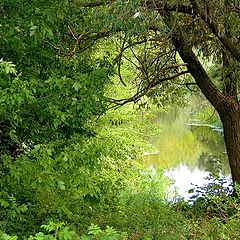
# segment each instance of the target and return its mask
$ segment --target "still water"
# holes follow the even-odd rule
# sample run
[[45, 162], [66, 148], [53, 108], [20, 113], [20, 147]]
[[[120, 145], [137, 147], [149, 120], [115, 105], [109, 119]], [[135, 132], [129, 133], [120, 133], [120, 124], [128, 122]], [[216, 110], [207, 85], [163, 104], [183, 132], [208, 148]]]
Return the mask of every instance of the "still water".
[[186, 199], [190, 197], [187, 191], [196, 185], [201, 186], [208, 184], [210, 180], [208, 178], [210, 174], [217, 174], [226, 178], [230, 182], [230, 171], [223, 139], [222, 129], [209, 125], [195, 122], [193, 115], [185, 110], [179, 111], [179, 110], [166, 114], [160, 114], [155, 121], [159, 124], [159, 133], [149, 141], [157, 148], [154, 152], [145, 154], [143, 158], [144, 164], [150, 167], [154, 172], [158, 167], [165, 168], [165, 175], [172, 179], [178, 195]]

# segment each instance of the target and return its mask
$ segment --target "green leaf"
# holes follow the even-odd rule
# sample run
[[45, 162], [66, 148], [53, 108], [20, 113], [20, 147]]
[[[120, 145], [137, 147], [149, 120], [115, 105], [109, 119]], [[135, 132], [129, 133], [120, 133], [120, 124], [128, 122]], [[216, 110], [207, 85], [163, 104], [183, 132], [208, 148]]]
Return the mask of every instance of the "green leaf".
[[99, 226], [92, 224], [90, 224], [92, 225], [88, 227], [88, 234], [90, 235], [97, 236], [103, 233], [103, 232]]
[[30, 27], [29, 31], [30, 29], [30, 36], [33, 36], [35, 33], [38, 27], [39, 26], [34, 26]]
[[76, 91], [79, 91], [80, 87], [81, 89], [81, 84], [78, 82], [74, 82], [73, 87]]
[[1, 206], [6, 208], [10, 206], [10, 204], [6, 201], [4, 199], [0, 199], [0, 202]]
[[66, 189], [65, 184], [63, 181], [58, 181], [58, 186], [61, 190], [65, 190]]

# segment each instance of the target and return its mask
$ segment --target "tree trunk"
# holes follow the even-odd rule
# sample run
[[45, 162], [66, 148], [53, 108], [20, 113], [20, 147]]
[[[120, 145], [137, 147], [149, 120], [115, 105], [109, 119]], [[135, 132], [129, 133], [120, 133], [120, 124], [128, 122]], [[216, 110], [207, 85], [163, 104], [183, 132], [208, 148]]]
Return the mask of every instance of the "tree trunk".
[[[187, 63], [187, 68], [189, 72], [195, 80], [197, 85], [208, 100], [218, 112], [222, 122], [224, 131], [224, 136], [229, 163], [234, 184], [236, 183], [240, 184], [240, 105], [238, 101], [237, 94], [237, 84], [236, 80], [229, 74], [226, 84], [227, 84], [224, 92], [223, 93], [219, 90], [210, 77], [204, 68], [196, 55], [193, 51], [192, 46], [188, 43], [187, 38], [180, 30], [174, 32], [174, 24], [169, 13], [163, 12], [164, 19], [166, 24], [172, 31], [172, 38], [173, 44], [178, 52], [184, 63]], [[229, 59], [226, 59], [223, 61], [225, 66], [229, 66]]]
[[232, 177], [233, 182], [236, 183], [240, 184], [240, 110], [239, 105], [240, 104], [236, 103], [230, 107], [225, 106], [225, 108], [219, 113], [223, 126], [225, 143], [231, 171]]
[[[195, 80], [198, 86], [202, 92], [205, 96], [218, 112], [222, 122], [224, 131], [224, 136], [232, 177], [233, 182], [240, 184], [240, 106], [237, 99], [236, 89], [236, 84], [232, 81], [230, 82], [234, 89], [224, 94], [219, 91], [213, 83], [204, 69], [196, 56], [193, 52], [191, 48], [185, 43], [185, 39], [180, 35], [173, 35], [173, 42], [179, 53], [184, 62], [188, 64], [187, 67], [189, 71]], [[235, 93], [231, 95], [231, 92]]]

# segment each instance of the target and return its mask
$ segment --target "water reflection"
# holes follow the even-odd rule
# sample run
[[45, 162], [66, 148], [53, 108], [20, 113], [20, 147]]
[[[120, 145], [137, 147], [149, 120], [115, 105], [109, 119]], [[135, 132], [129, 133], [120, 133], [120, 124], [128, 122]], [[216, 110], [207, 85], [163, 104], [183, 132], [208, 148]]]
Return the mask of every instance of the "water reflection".
[[226, 177], [230, 175], [230, 172], [225, 149], [223, 138], [221, 131], [215, 131], [219, 128], [214, 128], [210, 126], [198, 124], [189, 124], [191, 121], [190, 115], [183, 111], [178, 114], [174, 113], [159, 115], [156, 121], [159, 123], [161, 131], [157, 137], [151, 139], [151, 143], [155, 145], [157, 149], [157, 151], [151, 154], [146, 154], [143, 158], [144, 164], [152, 168], [163, 167], [166, 169], [166, 175], [175, 180], [175, 185], [178, 189], [178, 194], [183, 197], [187, 197], [187, 191], [192, 188], [192, 184], [201, 186], [208, 183], [207, 177], [210, 173], [215, 174], [220, 174]]

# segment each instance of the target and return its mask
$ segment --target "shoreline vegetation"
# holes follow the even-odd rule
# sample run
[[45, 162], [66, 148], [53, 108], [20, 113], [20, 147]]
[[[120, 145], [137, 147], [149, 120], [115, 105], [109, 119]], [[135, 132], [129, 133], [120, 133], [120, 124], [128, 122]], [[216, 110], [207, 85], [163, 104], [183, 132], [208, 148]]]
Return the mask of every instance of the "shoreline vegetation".
[[[168, 188], [172, 183], [164, 176], [163, 169], [156, 170], [153, 176], [151, 170], [141, 165], [140, 160], [146, 146], [144, 136], [151, 129], [157, 129], [153, 126], [145, 124], [150, 121], [147, 118], [139, 123], [130, 121], [116, 126], [108, 123], [93, 139], [97, 138], [92, 142], [85, 142], [86, 146], [93, 144], [88, 150], [95, 151], [98, 144], [100, 149], [104, 149], [100, 156], [108, 159], [100, 163], [96, 170], [101, 172], [100, 177], [96, 176], [86, 181], [101, 178], [101, 185], [92, 185], [93, 191], [91, 195], [85, 195], [81, 201], [81, 210], [78, 199], [75, 206], [63, 204], [68, 208], [59, 213], [55, 212], [59, 206], [51, 213], [46, 211], [41, 217], [44, 224], [39, 226], [30, 224], [25, 231], [26, 224], [30, 215], [34, 214], [34, 207], [29, 204], [20, 204], [19, 200], [10, 196], [1, 199], [2, 214], [6, 214], [0, 223], [3, 229], [11, 235], [0, 232], [0, 240], [14, 240], [18, 239], [39, 240], [45, 239], [84, 240], [98, 239], [103, 240], [172, 239], [237, 239], [239, 223], [238, 203], [237, 199], [230, 197], [232, 189], [226, 184], [225, 179], [213, 175], [214, 182], [208, 185], [191, 189], [192, 197], [189, 201], [183, 200], [177, 194], [172, 202], [168, 202]], [[67, 191], [72, 191], [66, 180], [58, 181], [58, 185], [53, 187], [58, 189], [59, 193], [64, 197], [63, 201], [69, 199]], [[53, 204], [45, 198], [45, 194], [43, 191], [42, 208], [49, 204]], [[13, 237], [15, 229], [21, 230], [20, 238]], [[119, 132], [128, 134], [119, 138]], [[89, 171], [92, 167], [84, 169]], [[29, 236], [24, 232], [28, 230]], [[153, 130], [153, 136], [157, 135]], [[107, 165], [101, 166], [107, 161]], [[40, 207], [35, 210], [40, 211]], [[10, 220], [12, 224], [8, 225]]]
[[[186, 0], [182, 1], [128, 0], [0, 0], [0, 240], [186, 240], [239, 240], [240, 208], [239, 204], [240, 188], [240, 99], [239, 93], [240, 33], [240, 0]], [[203, 175], [209, 173], [207, 184], [194, 184], [188, 189], [189, 199], [185, 199], [174, 187], [176, 183], [186, 183]], [[174, 181], [166, 172], [172, 172], [185, 163], [180, 180]], [[232, 184], [226, 176], [232, 176]], [[191, 172], [197, 173], [192, 177]]]

